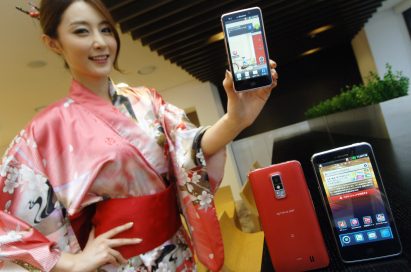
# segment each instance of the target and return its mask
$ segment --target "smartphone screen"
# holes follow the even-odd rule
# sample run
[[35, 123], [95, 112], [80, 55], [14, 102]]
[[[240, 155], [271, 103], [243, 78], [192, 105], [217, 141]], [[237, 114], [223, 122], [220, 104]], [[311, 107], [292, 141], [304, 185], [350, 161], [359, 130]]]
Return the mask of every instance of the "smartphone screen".
[[331, 152], [313, 159], [316, 170], [320, 180], [320, 186], [329, 214], [335, 237], [344, 261], [352, 261], [382, 257], [399, 253], [401, 248], [387, 199], [370, 145], [364, 144], [356, 147], [343, 148], [336, 152]]
[[233, 75], [234, 84], [234, 88], [239, 91], [254, 89], [270, 85], [272, 81], [269, 64], [269, 60], [261, 12], [260, 8], [251, 8], [222, 15], [222, 22], [225, 35], [225, 39], [227, 52], [229, 58], [230, 68]]
[[392, 229], [389, 223], [387, 213], [369, 156], [365, 153], [348, 158], [323, 164], [319, 167], [324, 186], [327, 196], [327, 200], [330, 206], [334, 220], [334, 227], [337, 231], [339, 236], [339, 241], [342, 247], [350, 246], [363, 243], [371, 243], [388, 239], [393, 239]]

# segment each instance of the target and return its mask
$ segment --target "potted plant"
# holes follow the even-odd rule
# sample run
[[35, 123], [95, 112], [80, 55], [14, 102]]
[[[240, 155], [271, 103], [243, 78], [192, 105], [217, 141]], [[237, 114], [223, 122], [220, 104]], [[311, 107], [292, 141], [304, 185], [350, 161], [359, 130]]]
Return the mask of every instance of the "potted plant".
[[377, 74], [370, 72], [368, 83], [358, 85], [348, 86], [342, 89], [340, 94], [323, 101], [316, 105], [310, 108], [305, 113], [306, 118], [313, 118], [333, 113], [378, 103], [398, 97], [408, 95], [409, 78], [403, 76], [401, 72], [392, 73], [392, 67], [388, 64], [386, 64], [387, 71], [381, 79]]

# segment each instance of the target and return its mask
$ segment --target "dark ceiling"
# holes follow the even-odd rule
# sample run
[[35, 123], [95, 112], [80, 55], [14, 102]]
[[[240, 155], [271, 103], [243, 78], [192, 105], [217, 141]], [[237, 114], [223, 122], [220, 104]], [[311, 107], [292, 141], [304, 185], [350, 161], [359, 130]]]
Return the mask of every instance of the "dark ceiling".
[[[220, 18], [222, 14], [234, 10], [257, 6], [262, 9], [270, 57], [282, 65], [301, 57], [302, 53], [315, 48], [329, 48], [351, 40], [361, 29], [367, 21], [381, 4], [384, 0], [265, 0], [261, 1], [251, 0], [246, 1], [224, 0], [103, 0], [110, 10], [124, 33], [130, 33], [134, 40], [139, 40], [153, 51], [181, 67], [201, 81], [209, 81], [217, 85], [221, 85], [225, 70], [228, 66], [224, 43], [222, 40], [211, 43], [207, 42], [211, 36], [221, 32]], [[326, 25], [333, 25], [331, 29], [316, 35], [309, 35], [308, 32]]]

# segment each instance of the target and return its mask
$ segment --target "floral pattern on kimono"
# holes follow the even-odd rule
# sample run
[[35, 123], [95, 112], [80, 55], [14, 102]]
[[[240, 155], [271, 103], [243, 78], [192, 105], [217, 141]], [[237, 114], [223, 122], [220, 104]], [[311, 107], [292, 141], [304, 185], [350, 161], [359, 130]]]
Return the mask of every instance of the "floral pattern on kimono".
[[[221, 268], [223, 257], [223, 249], [212, 199], [222, 177], [225, 154], [223, 150], [205, 159], [201, 152], [200, 143], [204, 128], [196, 128], [187, 120], [183, 111], [165, 102], [156, 91], [145, 88], [111, 87], [112, 103], [105, 101], [77, 82], [73, 80], [69, 96], [51, 105], [34, 118], [30, 124], [13, 140], [2, 161], [0, 168], [0, 261], [10, 261], [48, 272], [56, 263], [62, 251], [76, 253], [81, 250], [68, 218], [92, 204], [106, 199], [148, 195], [164, 191], [168, 182], [177, 182], [180, 207], [185, 216], [195, 248], [200, 260], [214, 270]], [[195, 267], [191, 243], [187, 233], [182, 226], [173, 237], [160, 246], [151, 251], [129, 259], [127, 265], [120, 266], [106, 265], [100, 268], [101, 271], [194, 271]]]

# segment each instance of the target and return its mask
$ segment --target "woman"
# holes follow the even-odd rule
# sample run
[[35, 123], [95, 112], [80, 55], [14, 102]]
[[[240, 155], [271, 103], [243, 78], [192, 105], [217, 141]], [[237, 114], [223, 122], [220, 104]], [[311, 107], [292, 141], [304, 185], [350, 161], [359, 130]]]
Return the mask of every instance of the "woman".
[[40, 20], [44, 32], [43, 39], [46, 46], [63, 58], [73, 77], [68, 97], [56, 102], [37, 115], [31, 122], [12, 142], [3, 159], [0, 172], [0, 260], [16, 263], [30, 270], [59, 271], [181, 271], [195, 270], [190, 239], [181, 224], [177, 204], [185, 216], [198, 258], [212, 270], [218, 270], [223, 265], [223, 249], [212, 197], [221, 180], [224, 161], [224, 147], [243, 129], [251, 124], [260, 112], [276, 82], [275, 62], [271, 62], [274, 84], [268, 88], [240, 95], [233, 90], [231, 73], [227, 72], [223, 84], [228, 96], [227, 113], [210, 128], [196, 128], [186, 120], [184, 112], [167, 103], [153, 90], [145, 88], [115, 87], [108, 77], [113, 67], [117, 69], [117, 59], [120, 48], [120, 40], [108, 11], [99, 0], [42, 0], [40, 8]]

